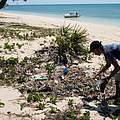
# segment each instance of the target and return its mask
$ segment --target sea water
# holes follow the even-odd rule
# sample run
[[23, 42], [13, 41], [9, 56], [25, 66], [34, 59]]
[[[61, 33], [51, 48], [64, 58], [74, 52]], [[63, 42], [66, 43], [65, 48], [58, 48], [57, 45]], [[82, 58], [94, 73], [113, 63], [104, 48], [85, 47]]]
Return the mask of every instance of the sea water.
[[58, 17], [64, 19], [64, 14], [72, 11], [76, 11], [80, 14], [80, 18], [76, 19], [86, 22], [102, 23], [115, 25], [120, 26], [120, 4], [54, 4], [52, 5], [10, 5], [7, 7], [1, 10], [2, 11], [4, 11], [16, 13], [32, 14], [36, 15], [51, 16]]

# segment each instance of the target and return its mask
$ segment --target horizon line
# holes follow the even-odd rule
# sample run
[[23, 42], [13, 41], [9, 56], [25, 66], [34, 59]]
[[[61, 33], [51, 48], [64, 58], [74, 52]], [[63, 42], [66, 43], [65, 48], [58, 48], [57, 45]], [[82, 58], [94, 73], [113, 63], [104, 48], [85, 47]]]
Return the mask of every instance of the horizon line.
[[[40, 4], [16, 4], [19, 5], [64, 5], [62, 4], [67, 5], [72, 5], [70, 4], [74, 5], [72, 4], [77, 5], [78, 4], [85, 5], [90, 4], [88, 5], [92, 4], [91, 5], [99, 4], [103, 5], [104, 4], [120, 4], [120, 3], [44, 3]], [[15, 4], [7, 4], [10, 5], [17, 5]]]

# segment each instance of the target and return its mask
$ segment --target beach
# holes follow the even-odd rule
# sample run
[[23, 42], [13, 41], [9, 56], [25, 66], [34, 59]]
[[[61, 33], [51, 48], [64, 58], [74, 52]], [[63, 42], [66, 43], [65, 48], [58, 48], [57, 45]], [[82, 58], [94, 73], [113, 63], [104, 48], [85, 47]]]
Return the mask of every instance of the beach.
[[73, 26], [77, 24], [78, 25], [79, 25], [88, 30], [89, 36], [89, 37], [91, 40], [92, 41], [96, 39], [97, 40], [99, 40], [105, 42], [119, 42], [120, 32], [120, 27], [115, 24], [115, 25], [102, 24], [100, 23], [101, 24], [92, 23], [81, 21], [73, 21], [65, 19], [61, 19], [53, 16], [49, 17], [44, 16], [34, 15], [21, 14], [9, 13], [1, 12], [1, 15], [4, 16], [8, 16], [8, 18], [6, 19], [2, 19], [4, 22], [4, 20], [9, 22], [13, 22], [24, 23], [32, 26], [49, 27], [63, 27], [65, 25], [67, 26], [68, 24], [72, 24]]
[[[87, 30], [88, 36], [88, 42], [89, 40], [88, 46], [92, 41], [96, 40], [100, 41], [104, 44], [106, 44], [116, 42], [120, 42], [120, 27], [115, 25], [101, 24], [92, 23], [88, 22], [73, 21], [68, 19], [63, 19], [52, 17], [41, 16], [33, 15], [21, 14], [9, 13], [1, 12], [1, 16], [6, 17], [8, 18], [2, 18], [1, 21], [5, 22], [3, 21], [10, 23], [8, 22], [23, 23], [32, 26], [42, 27], [49, 28], [62, 28], [63, 26], [67, 26], [69, 25], [73, 27], [75, 26], [80, 27]], [[26, 42], [30, 45], [29, 46], [25, 45], [27, 46], [23, 49], [24, 52], [25, 53], [19, 56], [23, 58], [23, 57], [32, 55], [34, 52], [34, 51], [39, 49], [39, 44], [44, 41], [43, 37], [42, 39], [38, 41], [38, 40], [33, 41], [29, 42], [30, 43]], [[48, 46], [52, 38], [47, 37], [46, 39]], [[94, 60], [97, 62], [96, 64], [93, 64], [93, 66], [96, 66], [97, 63], [99, 63], [98, 60]], [[98, 58], [99, 60], [99, 57], [96, 57], [96, 59]], [[26, 48], [30, 47], [29, 48], [29, 49]], [[37, 47], [34, 47], [35, 46]]]
[[[57, 18], [56, 17], [31, 15], [11, 13], [4, 12], [0, 12], [0, 22], [13, 23], [27, 24], [27, 25], [40, 27], [49, 28], [61, 28], [64, 26], [68, 26], [69, 24], [74, 27], [76, 25], [86, 29], [88, 33], [88, 44], [95, 40], [98, 40], [103, 42], [103, 44], [106, 44], [114, 42], [120, 42], [120, 27], [115, 25], [109, 25], [86, 22], [77, 21], [72, 21], [67, 19], [63, 19]], [[3, 108], [0, 109], [0, 112], [7, 114], [5, 113], [9, 111], [17, 113], [16, 114], [20, 113], [22, 112], [18, 110], [18, 111], [15, 109], [19, 109], [18, 105], [20, 97], [21, 94], [15, 89], [15, 91], [14, 92], [13, 88], [8, 88], [4, 87], [6, 88], [0, 88], [0, 99], [5, 102], [6, 105], [7, 103], [7, 107]], [[25, 44], [18, 52], [20, 59], [22, 59], [27, 56], [28, 57], [29, 57], [33, 56], [34, 52], [35, 51], [36, 51], [42, 48], [41, 47], [40, 44], [43, 43], [44, 45], [44, 41], [46, 41], [45, 46], [48, 48], [53, 39], [55, 39], [56, 38], [52, 37], [47, 36], [49, 37], [37, 39], [32, 41], [19, 41], [20, 42], [18, 43], [23, 43]], [[96, 67], [96, 69], [100, 67], [99, 65], [99, 61], [100, 57], [96, 57], [96, 59], [92, 59], [91, 61], [93, 62], [89, 63], [84, 63], [80, 66], [88, 66], [93, 68]], [[99, 120], [104, 119], [96, 112], [91, 112], [93, 119], [94, 120], [94, 116], [96, 120]], [[0, 55], [5, 57], [8, 58], [11, 56], [15, 56], [15, 54], [6, 54], [2, 52], [1, 51]], [[0, 45], [3, 46], [3, 44], [7, 41], [4, 41], [1, 37], [0, 40]], [[0, 120], [4, 120], [2, 119], [6, 116], [3, 115], [2, 117], [0, 114]], [[7, 91], [8, 91], [11, 90], [11, 91], [12, 92], [7, 94], [3, 94]], [[40, 120], [39, 115], [38, 117], [36, 116], [35, 120]], [[11, 43], [13, 42], [16, 43], [18, 42], [17, 40], [12, 40]], [[6, 97], [10, 94], [11, 97], [12, 98]], [[26, 108], [27, 113], [29, 113], [29, 110]], [[7, 116], [5, 120], [9, 120]], [[15, 102], [15, 100], [16, 98], [18, 103]], [[109, 118], [105, 119], [108, 120], [109, 120]], [[11, 95], [11, 94], [12, 93], [14, 93], [14, 94]], [[17, 118], [14, 119], [17, 120]], [[24, 119], [27, 120], [27, 119], [28, 118]]]

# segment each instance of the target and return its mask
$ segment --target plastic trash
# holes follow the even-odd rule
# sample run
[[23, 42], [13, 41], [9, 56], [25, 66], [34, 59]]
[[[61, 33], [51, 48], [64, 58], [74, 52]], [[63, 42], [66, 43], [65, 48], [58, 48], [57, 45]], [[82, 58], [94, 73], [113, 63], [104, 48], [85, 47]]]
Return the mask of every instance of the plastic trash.
[[105, 114], [109, 114], [111, 111], [108, 105], [107, 101], [103, 100], [102, 100], [98, 107], [98, 111], [101, 112], [103, 112]]
[[98, 80], [96, 83], [96, 90], [100, 91], [100, 87], [103, 82], [103, 80]]
[[108, 82], [107, 79], [108, 78], [105, 78], [101, 80], [98, 80], [96, 87], [96, 89], [97, 89], [102, 93], [104, 93], [104, 91]]
[[64, 75], [67, 75], [69, 71], [68, 67], [64, 67], [63, 71]]
[[61, 77], [60, 75], [61, 80], [65, 80], [63, 79], [65, 78], [63, 74]]
[[80, 73], [79, 72], [75, 72], [71, 77], [71, 80], [76, 80], [80, 75]]
[[48, 80], [48, 77], [44, 76], [35, 76], [34, 79], [36, 80], [45, 81], [43, 80]]
[[51, 92], [52, 91], [51, 87], [47, 86], [49, 85], [44, 85], [44, 86], [40, 88], [40, 92]]

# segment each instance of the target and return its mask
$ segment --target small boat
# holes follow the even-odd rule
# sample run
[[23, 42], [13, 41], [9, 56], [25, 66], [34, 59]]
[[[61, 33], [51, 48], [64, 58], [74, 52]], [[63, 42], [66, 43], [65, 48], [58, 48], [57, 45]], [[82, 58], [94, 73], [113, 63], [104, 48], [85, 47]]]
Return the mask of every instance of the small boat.
[[71, 13], [66, 13], [64, 16], [64, 18], [69, 18], [80, 17], [80, 16], [78, 12], [69, 12]]

